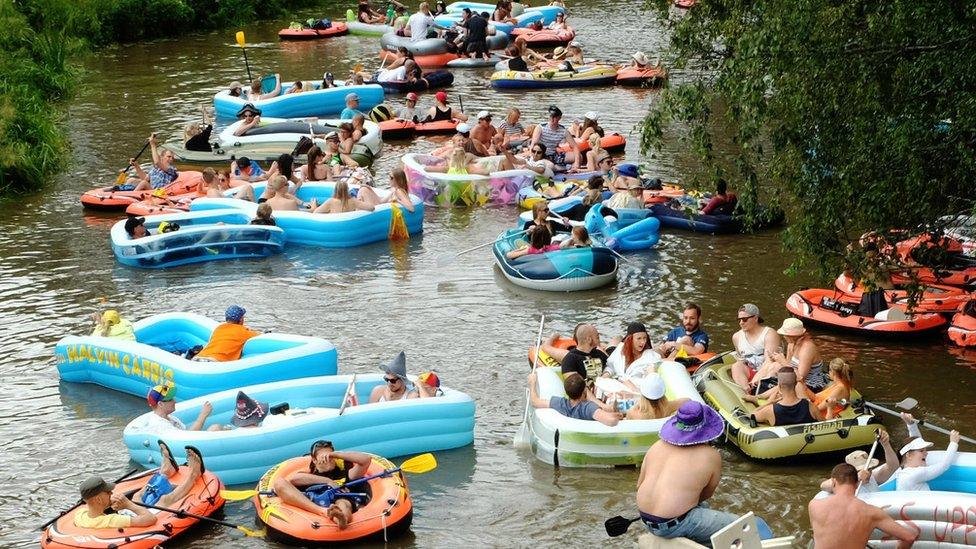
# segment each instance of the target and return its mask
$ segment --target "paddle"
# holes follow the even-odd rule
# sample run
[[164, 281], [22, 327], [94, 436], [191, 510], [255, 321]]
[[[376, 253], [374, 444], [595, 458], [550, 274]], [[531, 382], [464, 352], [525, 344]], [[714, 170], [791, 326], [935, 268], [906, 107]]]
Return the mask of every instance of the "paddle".
[[[125, 167], [120, 173], [116, 181], [116, 186], [124, 184], [126, 179], [128, 170], [131, 168], [131, 164]], [[134, 158], [133, 160], [137, 161], [148, 147], [150, 143], [148, 140], [146, 142]]]
[[248, 81], [252, 81], [252, 78], [246, 53], [245, 42], [245, 36], [243, 31], [238, 31], [235, 36], [237, 44], [241, 47], [244, 57], [246, 67], [248, 75]]
[[632, 523], [640, 520], [640, 517], [629, 519], [619, 515], [605, 520], [605, 528], [609, 536], [616, 537], [626, 533]]
[[194, 514], [183, 510], [174, 509], [133, 501], [134, 504], [143, 507], [162, 511], [172, 513], [179, 517], [188, 517], [236, 529], [242, 532], [249, 537], [264, 537], [264, 532], [252, 530], [242, 526], [228, 522], [201, 515]]
[[[528, 426], [528, 415], [531, 404], [529, 401], [531, 397], [528, 387], [526, 390], [526, 404], [522, 422], [514, 438], [513, 445], [518, 448], [527, 448], [531, 443]], [[545, 319], [545, 315], [541, 316], [540, 323], [532, 368], [532, 372], [536, 371], [538, 362], [538, 358], [541, 348], [541, 340]]]
[[338, 412], [338, 415], [341, 416], [346, 408], [351, 399], [350, 400], [350, 396], [355, 396], [355, 386], [356, 376], [359, 374], [354, 373], [348, 385], [344, 394], [342, 403]]
[[[894, 405], [894, 406], [903, 410], [908, 411], [916, 407], [919, 402], [913, 398], [909, 397], [899, 402]], [[863, 401], [864, 405], [870, 408], [890, 414], [897, 417], [901, 417], [899, 412], [871, 402]], [[942, 427], [929, 423], [922, 419], [917, 419], [918, 425], [927, 427], [935, 431], [948, 435], [951, 431]], [[965, 436], [960, 436], [960, 440], [968, 442], [972, 444], [976, 444], [976, 439]], [[839, 402], [843, 405], [850, 404], [846, 399]]]
[[[61, 513], [54, 518], [45, 523], [38, 528], [43, 531], [43, 530], [56, 521], [65, 515], [77, 506], [83, 504], [84, 500], [79, 499], [79, 501], [71, 508]], [[124, 480], [140, 470], [136, 468], [129, 471], [119, 478], [114, 481], [114, 483], [118, 483]]]
[[[398, 467], [384, 471], [380, 473], [359, 479], [357, 479], [341, 485], [343, 487], [353, 486], [379, 477], [386, 476], [402, 470], [402, 471], [413, 474], [422, 474], [430, 471], [436, 468], [437, 462], [432, 453], [425, 453], [406, 460]], [[228, 501], [239, 501], [251, 498], [258, 495], [272, 496], [276, 494], [272, 491], [242, 490], [222, 490], [220, 495]]]
[[[867, 459], [863, 467], [862, 471], [867, 471], [869, 468], [871, 460], [878, 445], [880, 438], [880, 429], [877, 429], [875, 439], [868, 454]], [[864, 484], [859, 480], [858, 484], [855, 491], [855, 496], [857, 496], [861, 489]]]

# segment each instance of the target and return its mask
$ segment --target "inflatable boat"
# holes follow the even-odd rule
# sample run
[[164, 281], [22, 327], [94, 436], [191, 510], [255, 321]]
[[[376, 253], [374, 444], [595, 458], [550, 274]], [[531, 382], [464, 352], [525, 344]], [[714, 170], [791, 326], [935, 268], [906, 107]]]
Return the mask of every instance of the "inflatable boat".
[[[292, 154], [301, 136], [296, 134], [294, 143], [285, 141], [235, 145], [234, 141], [223, 145], [216, 143], [212, 151], [191, 151], [186, 149], [181, 142], [168, 142], [165, 146], [174, 153], [176, 164], [197, 167], [227, 167], [233, 159], [245, 157], [258, 162], [267, 168], [282, 154]], [[362, 167], [370, 167], [377, 156], [365, 145], [358, 143], [353, 146], [350, 157]], [[313, 140], [320, 148], [324, 146], [323, 140], [318, 138]], [[364, 139], [373, 137], [368, 135]]]
[[[495, 9], [495, 3], [489, 3], [462, 1], [456, 1], [447, 5], [447, 9], [448, 13], [457, 13], [461, 12], [465, 9], [480, 13], [486, 11], [490, 13]], [[529, 6], [518, 2], [512, 2], [512, 15], [515, 16], [521, 15]]]
[[519, 189], [532, 184], [537, 174], [531, 170], [521, 169], [495, 172], [489, 175], [453, 174], [426, 171], [427, 166], [443, 164], [445, 160], [434, 156], [411, 153], [403, 156], [402, 160], [411, 192], [421, 198], [425, 203], [443, 206], [478, 206], [486, 204], [512, 204], [516, 202]]
[[[404, 47], [416, 57], [444, 54], [453, 50], [446, 40], [439, 38], [429, 38], [415, 41], [410, 37], [399, 36], [391, 31], [382, 36], [381, 45], [383, 50], [395, 54], [400, 47]], [[509, 37], [505, 34], [500, 33], [495, 35], [488, 36], [487, 43], [489, 50], [502, 50], [509, 44]]]
[[491, 54], [488, 59], [478, 56], [473, 58], [466, 56], [462, 56], [457, 59], [448, 62], [446, 66], [453, 69], [462, 68], [482, 68], [493, 67], [498, 63], [505, 59], [497, 54]]
[[365, 112], [382, 103], [384, 96], [382, 87], [374, 84], [343, 86], [321, 89], [321, 81], [315, 81], [311, 88], [298, 93], [286, 93], [292, 86], [293, 82], [283, 82], [281, 94], [275, 97], [253, 101], [243, 97], [231, 96], [229, 90], [223, 89], [214, 95], [214, 103], [216, 114], [219, 118], [233, 119], [244, 105], [249, 103], [261, 110], [262, 116], [284, 118], [337, 116], [345, 107], [345, 96], [350, 93], [356, 93], [360, 99], [360, 110]]
[[[970, 294], [961, 289], [950, 286], [932, 284], [924, 286], [921, 294], [914, 308], [914, 312], [924, 312], [950, 314], [955, 312], [963, 305], [971, 299]], [[865, 291], [863, 286], [855, 281], [848, 273], [842, 273], [835, 281], [835, 287], [842, 292], [859, 300]], [[894, 305], [898, 304], [907, 306], [909, 300], [907, 290], [885, 290], [885, 297], [888, 303]]]
[[565, 46], [574, 39], [576, 35], [575, 31], [571, 28], [560, 30], [552, 30], [548, 29], [536, 30], [529, 28], [515, 28], [511, 33], [512, 36], [522, 36], [530, 47], [548, 48], [552, 47]]
[[[161, 437], [180, 458], [183, 446], [189, 445], [199, 449], [208, 461], [208, 467], [229, 484], [253, 483], [267, 470], [288, 457], [306, 452], [315, 440], [327, 437], [339, 449], [380, 453], [393, 457], [461, 447], [472, 443], [475, 421], [475, 402], [467, 394], [442, 386], [437, 396], [368, 404], [372, 389], [385, 383], [382, 373], [370, 374], [312, 377], [254, 385], [247, 382], [228, 390], [177, 403], [173, 415], [189, 425], [196, 419], [206, 401], [214, 407], [207, 424], [229, 425], [234, 415], [238, 391], [275, 409], [258, 427], [216, 431], [168, 431], [163, 438], [152, 427], [150, 412], [132, 420], [123, 430], [123, 441], [134, 461], [148, 468], [159, 463], [160, 455], [157, 439]], [[355, 378], [354, 392], [360, 404], [343, 406], [343, 401]]]
[[386, 24], [368, 24], [360, 22], [357, 18], [356, 10], [351, 9], [346, 10], [346, 20], [345, 24], [350, 34], [354, 35], [379, 37], [391, 31], [392, 27]]
[[646, 250], [656, 245], [660, 237], [659, 233], [661, 224], [659, 220], [651, 216], [651, 212], [643, 210], [616, 209], [617, 217], [608, 219], [602, 214], [602, 205], [595, 205], [587, 213], [585, 219], [585, 226], [591, 235], [602, 235], [613, 248], [627, 251]]
[[806, 289], [794, 293], [786, 300], [786, 307], [792, 315], [803, 320], [825, 328], [854, 333], [869, 337], [888, 337], [901, 338], [917, 336], [928, 336], [942, 331], [946, 327], [947, 321], [942, 315], [935, 313], [919, 313], [908, 315], [900, 305], [883, 311], [874, 316], [863, 316], [858, 313], [859, 300], [848, 296], [836, 290], [826, 289]]
[[[262, 117], [261, 123], [256, 127], [249, 129], [242, 135], [234, 135], [243, 121], [235, 122], [223, 130], [218, 137], [221, 147], [236, 147], [276, 143], [283, 143], [294, 147], [302, 137], [317, 136], [316, 144], [322, 144], [322, 139], [330, 132], [337, 131], [340, 124], [347, 121], [339, 119], [322, 119], [316, 118], [296, 120], [268, 117]], [[367, 119], [364, 123], [365, 135], [355, 144], [364, 146], [372, 156], [378, 156], [382, 148], [382, 140], [379, 126], [374, 122]]]
[[[125, 231], [126, 220], [120, 220], [112, 228], [110, 233], [112, 250], [118, 262], [132, 267], [158, 269], [217, 260], [252, 258], [263, 258], [282, 251], [285, 240], [285, 232], [277, 226], [251, 225], [253, 217], [237, 210], [212, 210], [200, 212], [186, 212], [158, 215], [146, 219], [144, 225], [150, 234], [141, 238], [132, 238]], [[160, 232], [159, 228], [163, 225], [178, 226], [178, 230]]]
[[[432, 69], [437, 69], [446, 67], [449, 62], [460, 58], [459, 54], [448, 52], [442, 53], [418, 55], [414, 55], [414, 60], [418, 66], [425, 70]], [[393, 61], [398, 57], [394, 51], [381, 50], [379, 56], [383, 63], [388, 63]]]
[[639, 86], [654, 87], [663, 85], [669, 76], [667, 70], [662, 67], [650, 67], [641, 69], [636, 67], [625, 67], [617, 70], [616, 77], [616, 83], [623, 86]]
[[[81, 197], [81, 202], [84, 208], [102, 211], [124, 211], [129, 205], [143, 200], [152, 194], [155, 190], [151, 189], [137, 191], [131, 190], [121, 190], [116, 186], [110, 186], [93, 189], [85, 192]], [[167, 196], [177, 196], [198, 191], [203, 180], [201, 172], [197, 171], [180, 171], [176, 179], [172, 183], [162, 188]]]
[[976, 347], [976, 317], [971, 316], [961, 310], [952, 317], [948, 330], [948, 334], [950, 341], [956, 345], [963, 347]]
[[617, 280], [618, 260], [612, 251], [594, 238], [593, 246], [585, 248], [567, 248], [539, 254], [525, 255], [515, 259], [508, 258], [506, 254], [520, 247], [528, 246], [523, 230], [511, 229], [503, 233], [496, 241], [493, 247], [493, 251], [496, 263], [506, 278], [515, 285], [536, 290], [567, 292], [595, 289], [609, 284]]
[[492, 87], [499, 89], [523, 90], [606, 86], [613, 85], [616, 79], [616, 71], [612, 66], [598, 65], [594, 66], [581, 66], [572, 71], [549, 69], [526, 72], [509, 70], [495, 72], [490, 78]]
[[[626, 138], [618, 132], [607, 132], [600, 140], [600, 144], [601, 148], [610, 153], [621, 152], [625, 150], [626, 144]], [[590, 143], [588, 141], [576, 144], [581, 152], [585, 152], [591, 149]], [[570, 143], [562, 143], [558, 149], [561, 152], [567, 152], [571, 150]], [[578, 177], [583, 174], [579, 174], [573, 177]]]
[[431, 89], [435, 89], [448, 87], [452, 85], [454, 80], [454, 76], [451, 72], [442, 70], [428, 72], [423, 74], [423, 78], [413, 81], [398, 81], [374, 82], [383, 87], [384, 91], [389, 94], [403, 94], [411, 92], [422, 92]]
[[[651, 420], [622, 420], [613, 428], [596, 421], [568, 418], [549, 408], [530, 408], [528, 416], [532, 451], [540, 461], [562, 467], [609, 467], [627, 465], [639, 466], [648, 448], [658, 440], [661, 427], [667, 422], [668, 418]], [[667, 399], [672, 401], [683, 398], [703, 402], [684, 367], [676, 362], [664, 361], [658, 367], [658, 372], [665, 381]], [[540, 367], [536, 369], [539, 396], [547, 401], [554, 396], [566, 397], [560, 368]]]
[[194, 313], [162, 313], [134, 322], [136, 341], [90, 336], [66, 336], [57, 343], [54, 353], [61, 381], [77, 383], [92, 383], [144, 398], [151, 387], [166, 382], [175, 383], [181, 399], [188, 399], [249, 384], [285, 380], [303, 377], [335, 375], [337, 367], [337, 353], [332, 344], [320, 338], [288, 334], [264, 333], [245, 342], [241, 359], [224, 362], [199, 362], [184, 358], [185, 351], [208, 342], [218, 322]]
[[321, 29], [311, 28], [303, 25], [299, 28], [286, 28], [279, 31], [278, 36], [280, 40], [310, 40], [341, 36], [348, 34], [349, 30], [345, 23], [336, 21], [331, 23], [330, 27], [326, 29]]

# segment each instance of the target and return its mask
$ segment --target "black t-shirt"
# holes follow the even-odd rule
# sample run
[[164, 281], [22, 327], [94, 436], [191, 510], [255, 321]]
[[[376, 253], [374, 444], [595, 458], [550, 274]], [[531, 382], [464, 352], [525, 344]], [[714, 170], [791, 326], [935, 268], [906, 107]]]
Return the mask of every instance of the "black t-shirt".
[[573, 372], [577, 372], [586, 379], [593, 379], [601, 374], [608, 358], [607, 354], [597, 348], [593, 349], [589, 353], [585, 353], [576, 348], [572, 348], [564, 358], [561, 363], [561, 370], [564, 375]]
[[467, 38], [468, 42], [485, 41], [487, 37], [488, 21], [480, 16], [473, 16], [463, 25], [468, 31]]
[[515, 57], [509, 60], [508, 63], [509, 70], [514, 71], [520, 71], [525, 72], [529, 70], [526, 62], [521, 56]]
[[206, 125], [200, 133], [193, 136], [187, 140], [184, 146], [188, 151], [208, 152], [212, 151], [210, 140], [213, 127], [212, 125]]
[[276, 226], [276, 222], [273, 218], [265, 219], [259, 218], [255, 218], [249, 223], [252, 225]]

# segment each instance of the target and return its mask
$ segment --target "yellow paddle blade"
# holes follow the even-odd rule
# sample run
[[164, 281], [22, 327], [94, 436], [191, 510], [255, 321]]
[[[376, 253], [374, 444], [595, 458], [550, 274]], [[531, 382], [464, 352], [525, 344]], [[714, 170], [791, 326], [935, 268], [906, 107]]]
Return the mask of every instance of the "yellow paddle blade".
[[248, 537], [258, 537], [262, 538], [266, 536], [266, 532], [263, 528], [260, 530], [252, 530], [242, 526], [237, 526], [236, 528], [243, 533]]
[[362, 64], [358, 64], [354, 66], [352, 70], [353, 73], [358, 73], [364, 70], [362, 69], [364, 68]]
[[220, 494], [225, 500], [232, 501], [240, 501], [252, 498], [259, 492], [256, 490], [221, 490]]
[[236, 41], [239, 46], [243, 48], [245, 45], [245, 35], [243, 31], [238, 31], [235, 36]]
[[401, 468], [402, 471], [414, 474], [422, 474], [431, 471], [437, 467], [437, 463], [433, 454], [429, 453], [425, 453], [414, 457], [407, 460], [402, 463]]
[[116, 185], [121, 185], [125, 183], [127, 176], [127, 171], [123, 170], [124, 171], [121, 171], [116, 181]]
[[684, 347], [682, 346], [676, 356], [676, 358], [686, 358], [689, 356]]

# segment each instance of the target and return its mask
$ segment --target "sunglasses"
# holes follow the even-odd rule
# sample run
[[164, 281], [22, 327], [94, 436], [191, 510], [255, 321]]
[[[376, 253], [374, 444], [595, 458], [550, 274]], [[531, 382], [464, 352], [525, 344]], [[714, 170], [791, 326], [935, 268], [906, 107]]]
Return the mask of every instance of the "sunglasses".
[[389, 384], [394, 384], [401, 380], [400, 379], [399, 377], [395, 377], [391, 378], [384, 377], [384, 380]]
[[533, 149], [531, 152], [535, 154], [541, 154], [544, 152], [540, 149]]
[[613, 164], [613, 161], [610, 159], [603, 159], [598, 162], [602, 164], [604, 163], [607, 164]]
[[327, 447], [330, 448], [334, 448], [333, 442], [329, 441], [320, 440], [313, 443], [310, 454], [314, 454], [318, 449]]
[[753, 316], [741, 317], [740, 317], [737, 319], [739, 323], [742, 323], [750, 319], [755, 318], [754, 314]]

